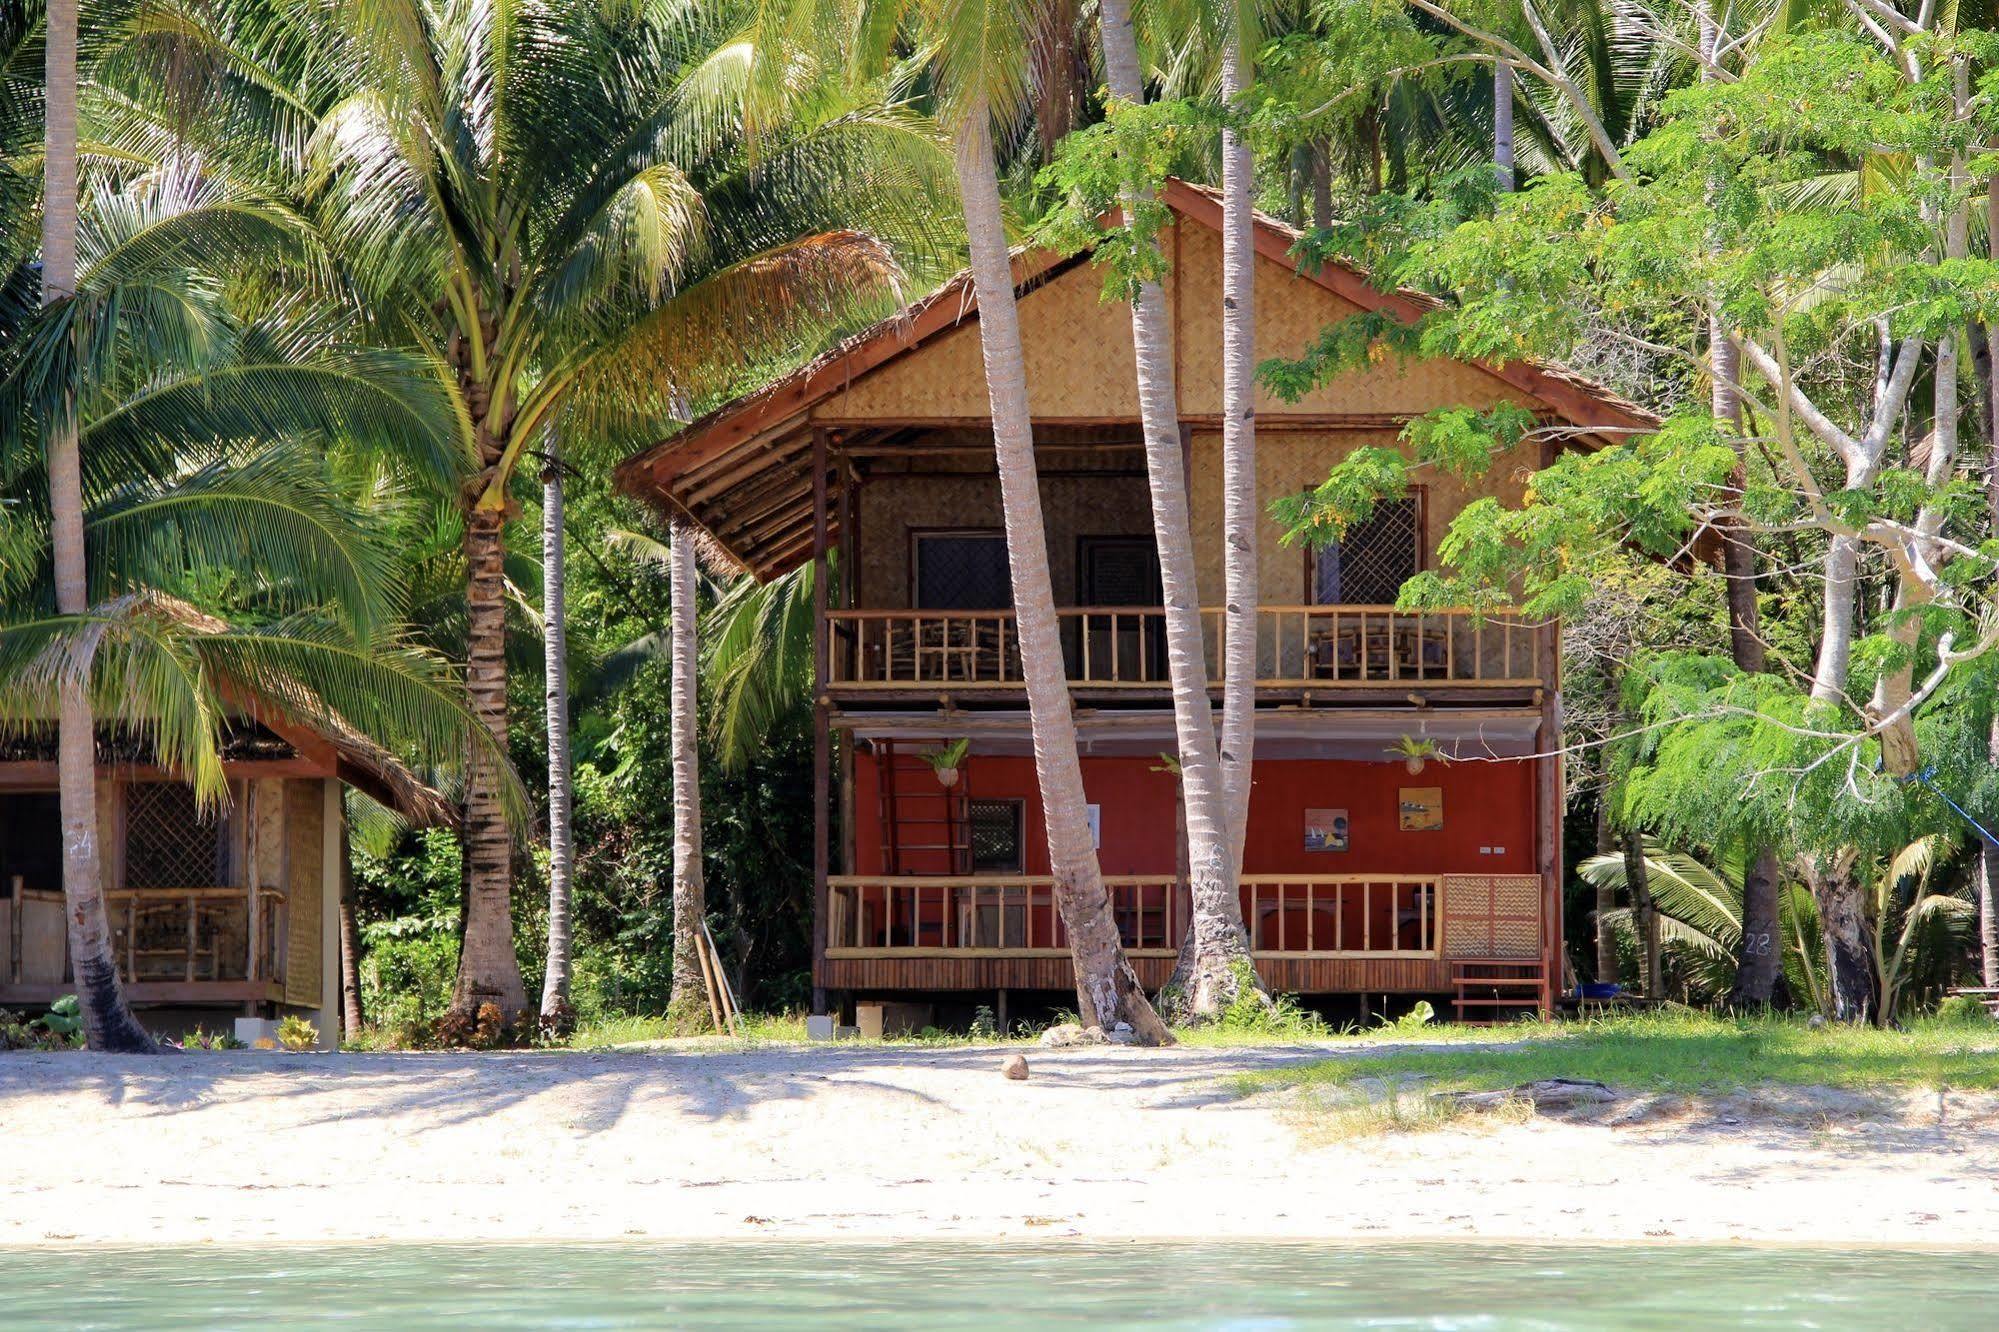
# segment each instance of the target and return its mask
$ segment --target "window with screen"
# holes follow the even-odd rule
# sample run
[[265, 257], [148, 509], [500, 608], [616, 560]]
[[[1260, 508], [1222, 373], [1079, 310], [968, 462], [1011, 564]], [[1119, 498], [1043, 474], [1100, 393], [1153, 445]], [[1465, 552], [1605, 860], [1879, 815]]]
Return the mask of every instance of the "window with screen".
[[1350, 527], [1342, 539], [1311, 552], [1313, 603], [1321, 605], [1382, 605], [1394, 603], [1403, 584], [1420, 569], [1421, 514], [1418, 496], [1380, 501], [1367, 519]]
[[228, 886], [226, 827], [219, 811], [199, 809], [193, 789], [182, 782], [134, 783], [126, 789], [125, 887], [137, 889]]
[[1023, 843], [1024, 803], [1016, 799], [972, 799], [968, 811], [972, 865], [975, 872], [1020, 872], [1024, 869]]
[[1007, 609], [1012, 605], [1010, 573], [1005, 536], [999, 532], [918, 533], [913, 542], [914, 577], [913, 600], [915, 608], [947, 610], [984, 610]]

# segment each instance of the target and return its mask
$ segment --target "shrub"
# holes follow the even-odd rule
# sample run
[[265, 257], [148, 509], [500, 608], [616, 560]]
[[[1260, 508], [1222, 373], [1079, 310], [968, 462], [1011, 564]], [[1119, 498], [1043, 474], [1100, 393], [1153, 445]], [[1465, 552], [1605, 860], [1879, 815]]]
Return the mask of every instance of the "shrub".
[[319, 1040], [319, 1032], [316, 1026], [306, 1019], [296, 1015], [289, 1015], [280, 1021], [277, 1033], [278, 1043], [286, 1050], [297, 1052], [315, 1048]]
[[1981, 1001], [1969, 995], [1953, 995], [1945, 998], [1938, 1006], [1933, 1018], [1939, 1025], [1976, 1027], [1994, 1025], [1994, 1017]]

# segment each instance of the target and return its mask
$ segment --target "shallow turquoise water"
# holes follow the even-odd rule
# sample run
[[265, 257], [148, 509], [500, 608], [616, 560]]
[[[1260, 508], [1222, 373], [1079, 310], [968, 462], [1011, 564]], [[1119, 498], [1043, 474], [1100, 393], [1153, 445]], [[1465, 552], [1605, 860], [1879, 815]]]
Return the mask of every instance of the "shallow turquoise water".
[[1117, 1327], [1255, 1329], [1314, 1327], [1482, 1329], [1868, 1328], [1981, 1329], [1999, 1326], [1999, 1257], [1989, 1253], [1727, 1247], [1458, 1245], [1178, 1244], [838, 1244], [806, 1241], [686, 1245], [544, 1245], [0, 1250], [0, 1326], [9, 1329], [341, 1328], [345, 1329], [734, 1327], [935, 1328]]

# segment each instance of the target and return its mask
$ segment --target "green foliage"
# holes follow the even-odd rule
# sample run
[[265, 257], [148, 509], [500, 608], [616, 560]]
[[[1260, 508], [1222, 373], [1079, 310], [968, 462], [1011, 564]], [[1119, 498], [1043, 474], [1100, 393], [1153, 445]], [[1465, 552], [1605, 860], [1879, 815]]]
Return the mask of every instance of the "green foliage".
[[301, 1052], [314, 1048], [319, 1042], [319, 1032], [316, 1026], [307, 1019], [294, 1014], [285, 1016], [279, 1023], [276, 1040], [283, 1049], [294, 1052]]
[[1939, 1027], [1959, 1027], [1976, 1030], [1994, 1028], [1995, 1020], [1990, 1010], [1978, 999], [1969, 995], [1949, 995], [1937, 1005], [1932, 1021]]
[[1437, 1044], [1392, 1052], [1345, 1051], [1332, 1059], [1242, 1076], [1237, 1085], [1250, 1092], [1295, 1086], [1337, 1088], [1372, 1079], [1401, 1083], [1420, 1079], [1427, 1090], [1493, 1090], [1549, 1077], [1595, 1079], [1622, 1091], [1724, 1094], [1760, 1085], [1831, 1086], [1863, 1091], [1999, 1089], [1999, 1025], [1983, 1030], [1923, 1023], [1906, 1032], [1828, 1024], [1816, 1029], [1793, 1017], [1720, 1018], [1681, 1009], [1660, 1014], [1555, 1024], [1526, 1023], [1506, 1031], [1504, 1043], [1466, 1039], [1463, 1032], [1439, 1031]]
[[1073, 132], [1061, 141], [1056, 159], [1039, 175], [1040, 188], [1056, 197], [1034, 231], [1035, 242], [1059, 255], [1090, 251], [1093, 263], [1105, 271], [1104, 300], [1130, 302], [1144, 284], [1164, 281], [1170, 266], [1157, 240], [1174, 213], [1155, 196], [1170, 175], [1183, 170], [1189, 155], [1221, 129], [1226, 114], [1212, 106], [1178, 98], [1135, 105], [1113, 100], [1100, 124]]

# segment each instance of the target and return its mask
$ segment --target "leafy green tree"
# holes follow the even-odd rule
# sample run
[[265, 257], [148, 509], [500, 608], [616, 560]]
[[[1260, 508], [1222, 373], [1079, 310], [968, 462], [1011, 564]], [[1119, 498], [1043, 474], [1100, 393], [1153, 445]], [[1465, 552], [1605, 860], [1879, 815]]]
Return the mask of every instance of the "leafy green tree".
[[[1952, 680], [1991, 649], [1999, 624], [1989, 615], [1995, 562], [1958, 446], [1965, 359], [1956, 352], [1966, 324], [1991, 319], [1999, 269], [1967, 253], [1971, 155], [1996, 129], [1986, 102], [1970, 96], [1969, 65], [1985, 58], [1989, 34], [1925, 32], [1921, 60], [1866, 33], [1824, 26], [1766, 40], [1736, 77], [1683, 88], [1665, 101], [1659, 127], [1617, 155], [1618, 177], [1599, 193], [1581, 175], [1552, 176], [1502, 203], [1494, 216], [1434, 226], [1388, 263], [1382, 279], [1428, 286], [1452, 300], [1410, 329], [1358, 323], [1331, 330], [1299, 360], [1265, 369], [1279, 389], [1316, 382], [1370, 348], [1503, 359], [1560, 353], [1590, 337], [1620, 340], [1698, 376], [1713, 369], [1700, 342], [1711, 314], [1743, 357], [1735, 390], [1760, 466], [1745, 479], [1725, 430], [1710, 412], [1681, 414], [1652, 437], [1564, 459], [1535, 477], [1523, 508], [1485, 501], [1466, 509], [1440, 547], [1446, 565], [1404, 589], [1409, 604], [1522, 600], [1531, 613], [1578, 613], [1588, 601], [1592, 568], [1630, 548], [1671, 560], [1694, 547], [1704, 529], [1732, 523], [1756, 539], [1816, 542], [1824, 587], [1809, 662], [1778, 662], [1786, 674], [1759, 685], [1723, 672], [1708, 696], [1669, 691], [1682, 711], [1653, 723], [1691, 729], [1745, 709], [1767, 733], [1770, 769], [1744, 778], [1838, 779], [1822, 795], [1814, 884], [1828, 941], [1834, 1013], [1858, 1021], [1874, 1008], [1867, 930], [1849, 830], [1863, 803], [1878, 798], [1903, 811], [1926, 800], [1898, 783], [1941, 755], [1923, 755], [1919, 737]], [[1300, 540], [1334, 534], [1423, 467], [1473, 474], [1535, 426], [1514, 413], [1451, 412], [1412, 425], [1408, 450], [1359, 450], [1312, 493], [1284, 502], [1281, 512]], [[1861, 634], [1856, 609], [1863, 558], [1879, 569], [1892, 605], [1876, 632]], [[1876, 183], [1856, 198], [1829, 197], [1821, 182], [1840, 165], [1864, 166]], [[1622, 326], [1590, 322], [1601, 309], [1622, 312]], [[1930, 402], [1916, 394], [1921, 370], [1929, 370]]]

